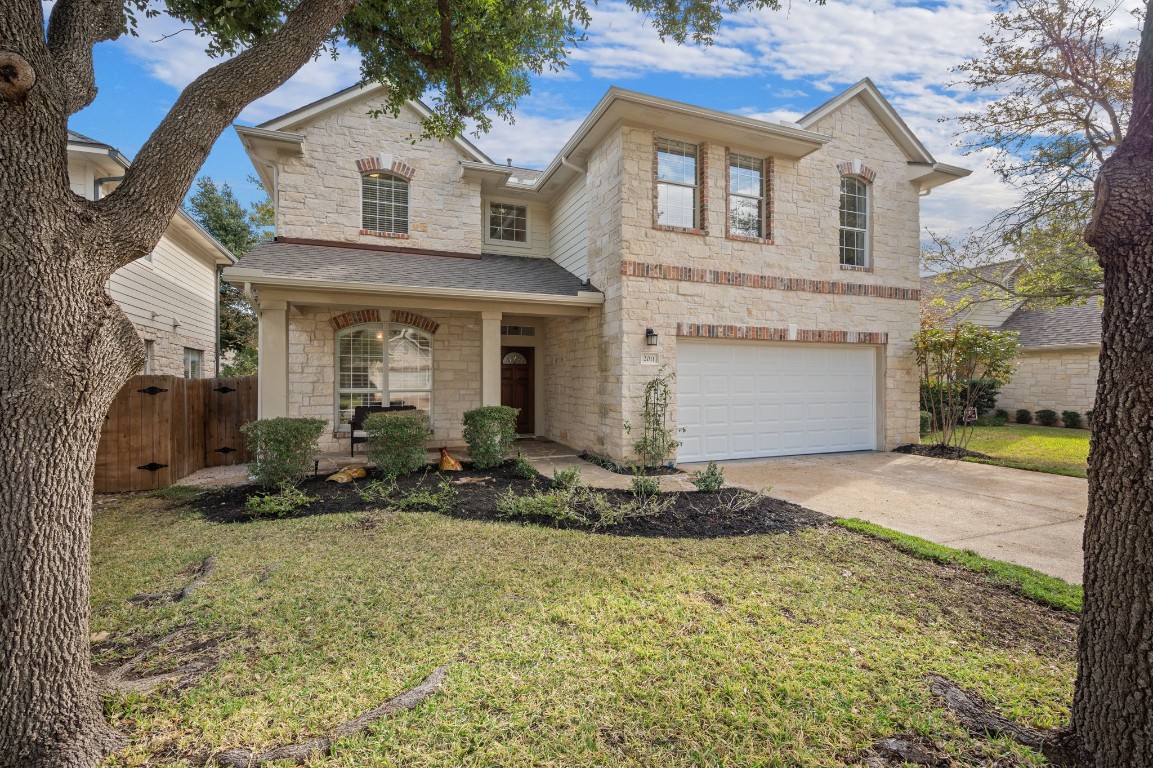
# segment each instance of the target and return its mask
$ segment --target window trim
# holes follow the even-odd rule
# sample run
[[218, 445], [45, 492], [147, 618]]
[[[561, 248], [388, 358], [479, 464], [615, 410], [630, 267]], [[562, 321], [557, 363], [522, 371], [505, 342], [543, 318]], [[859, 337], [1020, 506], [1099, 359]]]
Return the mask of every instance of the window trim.
[[[204, 350], [187, 347], [183, 347], [183, 356], [184, 378], [191, 379], [197, 379], [204, 378]], [[198, 375], [191, 375], [190, 362], [194, 361], [198, 369]]]
[[[385, 170], [377, 169], [367, 169], [360, 173], [361, 234], [382, 237], [400, 239], [408, 239], [411, 235], [411, 217], [412, 212], [411, 201], [411, 181], [400, 174]], [[365, 209], [366, 200], [365, 194], [368, 179], [387, 179], [404, 184], [405, 197], [404, 206], [404, 231], [400, 232], [381, 229], [375, 229], [368, 226]], [[378, 224], [380, 224], [380, 215], [379, 210], [376, 215]], [[393, 216], [394, 221], [398, 217]]]
[[[333, 404], [335, 431], [339, 433], [349, 433], [349, 423], [342, 423], [341, 394], [369, 394], [380, 393], [382, 404], [387, 396], [391, 400], [390, 382], [392, 373], [388, 365], [388, 351], [389, 333], [393, 326], [411, 330], [427, 338], [429, 346], [429, 384], [427, 388], [417, 388], [409, 387], [400, 389], [396, 392], [428, 393], [428, 415], [431, 423], [433, 417], [435, 402], [435, 334], [411, 324], [389, 320], [382, 312], [382, 320], [357, 324], [338, 329], [333, 336], [334, 370], [333, 388], [334, 398]], [[341, 372], [341, 337], [362, 330], [368, 330], [382, 333], [381, 344], [382, 360], [386, 363], [383, 367], [383, 380], [380, 389], [358, 387], [342, 388], [340, 380]]]
[[[708, 165], [707, 160], [709, 145], [702, 142], [693, 142], [667, 136], [653, 134], [653, 164], [652, 169], [653, 187], [652, 191], [653, 207], [653, 229], [699, 235], [708, 235], [708, 182]], [[695, 148], [695, 184], [691, 186], [694, 196], [693, 203], [694, 218], [692, 228], [662, 223], [659, 203], [661, 186], [666, 185], [687, 188], [690, 184], [660, 179], [660, 158], [662, 142], [674, 142]]]
[[[483, 198], [482, 224], [483, 243], [498, 247], [508, 247], [522, 249], [532, 249], [533, 214], [532, 207], [527, 201], [497, 198]], [[493, 205], [501, 205], [521, 207], [525, 208], [525, 241], [495, 239], [490, 236], [490, 218]]]
[[[873, 211], [872, 186], [864, 176], [851, 173], [841, 175], [839, 182], [838, 205], [838, 259], [841, 269], [860, 271], [871, 271], [873, 267], [873, 256], [871, 244]], [[865, 224], [864, 228], [848, 227], [843, 224], [841, 217], [846, 211], [845, 202], [847, 193], [844, 186], [850, 181], [859, 184], [863, 192], [860, 196], [864, 201], [864, 212]], [[862, 264], [845, 262], [845, 249], [842, 242], [844, 232], [862, 233], [864, 243], [862, 251]]]
[[[774, 164], [773, 157], [761, 157], [757, 155], [734, 151], [726, 147], [725, 199], [726, 203], [725, 214], [725, 239], [763, 244], [773, 244], [772, 205], [772, 191]], [[761, 221], [760, 234], [755, 237], [731, 232], [731, 197], [754, 199], [747, 195], [731, 192], [731, 183], [732, 163], [734, 156], [761, 161], [761, 186], [760, 205]]]

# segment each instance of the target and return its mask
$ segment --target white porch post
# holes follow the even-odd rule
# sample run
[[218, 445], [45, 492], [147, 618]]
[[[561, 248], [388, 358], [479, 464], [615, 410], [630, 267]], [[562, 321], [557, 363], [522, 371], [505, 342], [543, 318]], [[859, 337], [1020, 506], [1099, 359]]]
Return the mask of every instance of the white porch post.
[[501, 378], [500, 331], [502, 312], [496, 311], [481, 311], [481, 371], [482, 375], [481, 398], [481, 406], [501, 405]]
[[260, 306], [259, 327], [259, 372], [258, 415], [261, 419], [288, 416], [288, 305], [286, 301], [262, 301]]

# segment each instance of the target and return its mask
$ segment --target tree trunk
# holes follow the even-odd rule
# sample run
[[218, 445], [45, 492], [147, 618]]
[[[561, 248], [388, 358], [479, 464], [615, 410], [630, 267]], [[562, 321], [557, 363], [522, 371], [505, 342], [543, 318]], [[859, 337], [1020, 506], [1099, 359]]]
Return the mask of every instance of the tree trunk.
[[1085, 239], [1095, 248], [1104, 270], [1104, 305], [1099, 379], [1093, 417], [1094, 430], [1089, 463], [1089, 502], [1085, 534], [1085, 597], [1079, 636], [1079, 667], [1073, 709], [1073, 729], [1082, 752], [1081, 764], [1095, 768], [1131, 768], [1153, 765], [1153, 392], [1153, 192], [1153, 24], [1145, 24], [1134, 89], [1134, 107], [1128, 134], [1113, 156], [1104, 165], [1098, 178], [1094, 215]]
[[0, 296], [0, 767], [22, 768], [92, 766], [123, 741], [106, 723], [91, 679], [88, 622], [92, 475], [101, 422], [118, 390], [143, 361], [143, 347], [131, 324], [104, 290], [106, 266], [112, 263], [109, 232], [92, 204], [69, 192], [65, 148], [66, 113], [34, 94], [22, 103], [5, 105], [0, 136]]

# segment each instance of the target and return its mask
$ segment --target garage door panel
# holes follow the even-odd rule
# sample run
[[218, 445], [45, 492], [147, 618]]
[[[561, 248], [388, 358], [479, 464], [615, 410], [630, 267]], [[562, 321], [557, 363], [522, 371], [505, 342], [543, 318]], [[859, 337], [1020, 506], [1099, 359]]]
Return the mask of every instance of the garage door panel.
[[685, 428], [677, 459], [689, 461], [875, 449], [876, 437], [875, 351], [871, 348], [719, 341], [683, 342], [678, 343], [678, 425]]

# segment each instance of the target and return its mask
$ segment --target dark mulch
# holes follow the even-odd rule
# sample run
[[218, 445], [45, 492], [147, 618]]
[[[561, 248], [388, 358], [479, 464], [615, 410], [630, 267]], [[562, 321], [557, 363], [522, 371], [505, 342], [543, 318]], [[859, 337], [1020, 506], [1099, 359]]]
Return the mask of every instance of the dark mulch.
[[655, 476], [683, 474], [683, 471], [672, 466], [666, 465], [651, 467], [642, 467], [631, 465], [623, 465], [598, 455], [584, 451], [579, 454], [580, 458], [617, 474], [630, 475], [641, 474], [645, 476]]
[[[705, 538], [789, 532], [827, 524], [828, 518], [820, 513], [777, 499], [762, 496], [746, 510], [733, 509], [731, 502], [746, 491], [723, 489], [717, 493], [671, 492], [661, 496], [676, 498], [671, 507], [659, 516], [629, 520], [616, 526], [599, 529], [600, 533], [629, 536], [695, 538]], [[514, 475], [512, 462], [498, 467], [478, 471], [467, 467], [464, 471], [444, 474], [458, 492], [455, 504], [446, 514], [463, 519], [483, 521], [506, 521], [497, 510], [497, 500], [511, 490], [524, 496], [551, 486], [551, 480], [539, 475], [531, 480]], [[324, 481], [323, 477], [309, 478], [300, 489], [317, 500], [291, 516], [298, 517], [332, 513], [366, 512], [382, 508], [381, 502], [361, 500], [356, 488], [381, 478], [373, 469], [365, 479], [345, 484]], [[263, 490], [250, 486], [237, 486], [202, 494], [187, 504], [211, 521], [221, 523], [244, 523], [254, 519], [245, 508], [246, 498]], [[427, 473], [417, 473], [400, 478], [397, 483], [402, 491], [412, 490], [423, 483], [426, 488], [435, 488], [443, 477], [431, 468]], [[609, 499], [624, 504], [634, 499], [627, 491], [606, 490]], [[542, 519], [528, 522], [551, 526], [553, 521]], [[592, 530], [586, 526], [569, 524], [562, 527]]]
[[994, 458], [985, 454], [957, 447], [934, 444], [927, 445], [921, 444], [906, 444], [894, 448], [892, 452], [917, 455], [926, 457], [959, 460], [966, 458], [990, 459]]

